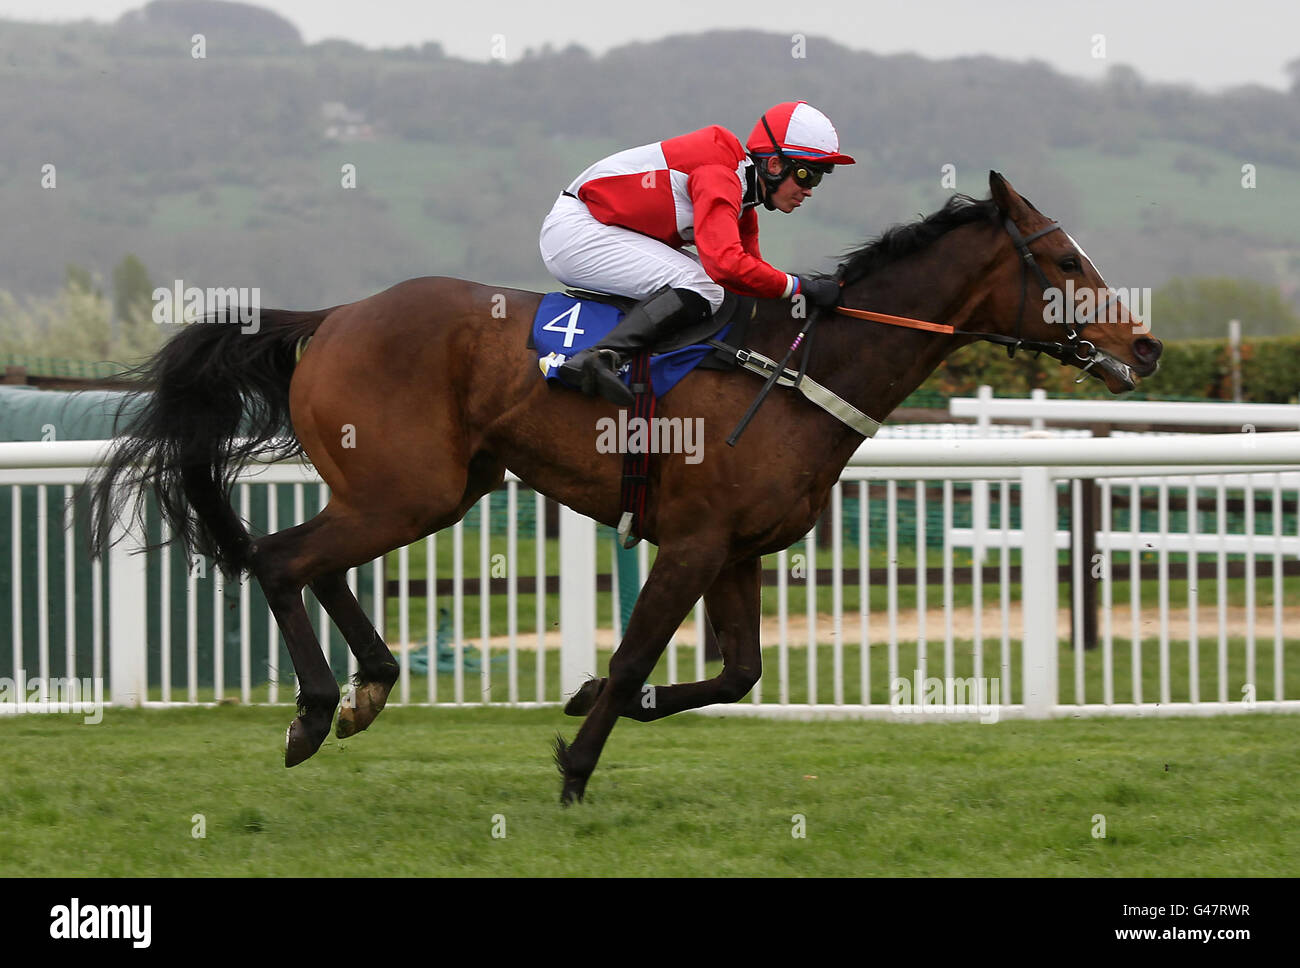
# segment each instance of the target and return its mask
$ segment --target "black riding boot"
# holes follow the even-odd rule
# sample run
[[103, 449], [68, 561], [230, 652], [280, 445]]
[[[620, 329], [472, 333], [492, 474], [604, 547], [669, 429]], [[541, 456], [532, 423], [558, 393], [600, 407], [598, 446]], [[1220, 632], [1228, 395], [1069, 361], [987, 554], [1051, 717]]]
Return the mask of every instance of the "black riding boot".
[[712, 311], [707, 300], [692, 290], [664, 286], [634, 306], [608, 335], [596, 345], [583, 350], [560, 366], [559, 372], [567, 382], [576, 385], [587, 395], [599, 395], [620, 406], [629, 406], [635, 401], [632, 392], [621, 380], [618, 373], [626, 358], [680, 328], [704, 317]]

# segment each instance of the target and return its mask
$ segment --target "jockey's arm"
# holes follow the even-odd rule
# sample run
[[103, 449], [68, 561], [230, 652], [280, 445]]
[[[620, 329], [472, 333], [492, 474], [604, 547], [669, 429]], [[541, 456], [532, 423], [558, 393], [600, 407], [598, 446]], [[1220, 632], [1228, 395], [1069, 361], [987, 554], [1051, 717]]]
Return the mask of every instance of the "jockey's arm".
[[[694, 213], [694, 239], [703, 268], [717, 283], [740, 294], [766, 298], [779, 298], [791, 295], [798, 284], [796, 278], [770, 265], [757, 256], [757, 224], [754, 220], [750, 247], [742, 243], [740, 219], [741, 194], [735, 171], [719, 165], [706, 165], [692, 172], [688, 182]], [[757, 219], [752, 209], [745, 217]]]
[[762, 260], [758, 237], [758, 218], [756, 208], [750, 207], [740, 218], [738, 226], [742, 247], [747, 253], [757, 259]]

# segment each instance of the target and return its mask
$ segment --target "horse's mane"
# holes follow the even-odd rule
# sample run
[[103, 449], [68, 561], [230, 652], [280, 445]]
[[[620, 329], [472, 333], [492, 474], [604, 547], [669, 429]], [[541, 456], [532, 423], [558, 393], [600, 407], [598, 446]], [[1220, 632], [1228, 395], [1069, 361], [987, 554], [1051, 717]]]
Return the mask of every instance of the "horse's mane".
[[980, 200], [963, 194], [954, 194], [941, 209], [915, 222], [892, 226], [875, 239], [847, 254], [836, 273], [845, 285], [849, 285], [895, 261], [924, 249], [949, 231], [963, 225], [983, 221], [996, 225], [1001, 219], [996, 203], [991, 199]]

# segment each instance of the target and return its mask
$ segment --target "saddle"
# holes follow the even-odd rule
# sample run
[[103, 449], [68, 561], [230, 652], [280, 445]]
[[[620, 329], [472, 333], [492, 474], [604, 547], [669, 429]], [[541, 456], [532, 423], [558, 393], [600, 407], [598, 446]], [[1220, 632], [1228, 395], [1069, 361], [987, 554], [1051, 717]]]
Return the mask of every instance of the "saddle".
[[[717, 349], [698, 363], [695, 368], [722, 370], [732, 369], [738, 366], [735, 350], [743, 347], [747, 336], [748, 327], [756, 308], [756, 299], [727, 291], [720, 307], [711, 317], [687, 326], [649, 348], [651, 355], [673, 352], [689, 346], [713, 343], [717, 338], [717, 334], [731, 323], [732, 327], [725, 341], [716, 341], [735, 349], [729, 350]], [[613, 294], [569, 286], [563, 293], [572, 298], [611, 305], [624, 314], [637, 304], [638, 300]]]
[[[666, 392], [694, 367], [723, 370], [737, 368], [749, 325], [756, 308], [756, 299], [727, 292], [718, 311], [709, 318], [688, 325], [640, 351], [630, 358], [629, 384], [634, 396], [632, 419], [650, 427], [653, 423], [657, 395]], [[641, 522], [645, 513], [649, 475], [649, 451], [643, 448], [624, 453], [620, 502], [622, 513], [617, 530], [622, 546], [629, 549], [640, 540]], [[552, 334], [565, 333], [564, 354], [569, 353], [568, 327], [576, 327], [578, 317], [591, 319], [592, 313], [582, 313], [580, 303], [593, 303], [594, 318], [628, 313], [638, 300], [607, 293], [570, 287], [557, 296], [573, 301], [574, 311], [562, 311], [542, 327]], [[529, 346], [538, 352], [543, 373], [550, 377], [558, 349], [543, 355], [556, 342], [542, 338], [541, 321], [563, 306], [543, 310], [549, 297], [544, 297], [530, 333]], [[718, 338], [723, 331], [737, 346], [722, 342]], [[657, 361], [658, 375], [652, 373], [652, 358]], [[552, 326], [566, 319], [566, 326], [556, 330]], [[601, 324], [606, 327], [617, 325], [612, 318]]]

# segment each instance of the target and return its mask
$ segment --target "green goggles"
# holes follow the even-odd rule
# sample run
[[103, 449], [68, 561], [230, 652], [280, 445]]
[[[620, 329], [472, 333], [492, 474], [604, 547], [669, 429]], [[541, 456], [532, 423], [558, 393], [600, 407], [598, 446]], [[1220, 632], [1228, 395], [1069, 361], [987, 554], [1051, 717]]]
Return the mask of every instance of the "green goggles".
[[790, 171], [790, 175], [801, 188], [810, 189], [820, 184], [824, 176], [832, 171], [834, 166], [820, 166], [809, 163], [796, 163]]

